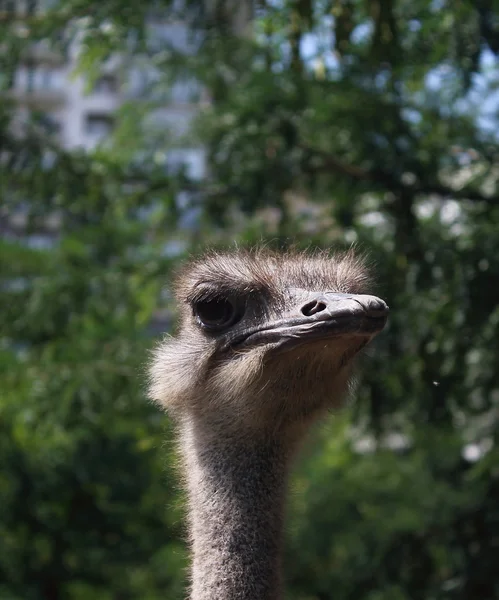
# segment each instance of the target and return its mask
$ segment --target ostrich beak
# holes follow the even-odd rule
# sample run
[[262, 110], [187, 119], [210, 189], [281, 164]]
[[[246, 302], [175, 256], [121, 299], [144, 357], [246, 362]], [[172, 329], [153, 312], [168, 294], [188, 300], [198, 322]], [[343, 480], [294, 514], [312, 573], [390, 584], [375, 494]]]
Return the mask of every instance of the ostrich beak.
[[384, 329], [387, 321], [389, 309], [386, 303], [378, 297], [369, 295], [359, 295], [331, 292], [308, 293], [307, 298], [286, 314], [280, 319], [268, 323], [261, 327], [248, 329], [231, 342], [231, 347], [246, 347], [264, 344], [272, 344], [278, 347], [287, 347], [318, 340], [334, 338], [363, 337], [366, 343], [374, 336]]

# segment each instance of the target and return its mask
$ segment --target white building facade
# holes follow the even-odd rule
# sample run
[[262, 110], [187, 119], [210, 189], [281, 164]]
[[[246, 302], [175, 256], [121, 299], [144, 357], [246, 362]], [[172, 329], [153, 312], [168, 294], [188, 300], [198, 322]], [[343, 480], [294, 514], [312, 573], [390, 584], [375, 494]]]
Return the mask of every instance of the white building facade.
[[[152, 64], [142, 61], [140, 66], [127, 62], [126, 58], [117, 56], [101, 65], [99, 75], [93, 85], [77, 73], [79, 49], [77, 39], [68, 45], [66, 52], [54, 51], [45, 40], [36, 44], [22, 58], [7, 91], [7, 96], [15, 100], [21, 116], [28, 111], [36, 111], [43, 115], [47, 128], [64, 148], [92, 150], [109, 139], [117, 124], [118, 112], [123, 103], [129, 100], [138, 100], [146, 96], [157, 74]], [[191, 122], [206, 99], [196, 85], [183, 82], [173, 84], [159, 107], [157, 102], [153, 116], [157, 130], [164, 126], [166, 146], [170, 146], [167, 162], [177, 166], [184, 163], [189, 175], [197, 180], [205, 175], [205, 157], [201, 147], [180, 147], [176, 141], [180, 136], [184, 139], [189, 130]], [[189, 32], [186, 24], [180, 21], [162, 20], [155, 13], [153, 22], [145, 24], [154, 49], [158, 51], [171, 45], [181, 51], [191, 52]], [[0, 14], [8, 12], [9, 19], [14, 14], [20, 28], [23, 21], [45, 10], [48, 4], [55, 4], [54, 0], [50, 2], [33, 0], [0, 0]]]

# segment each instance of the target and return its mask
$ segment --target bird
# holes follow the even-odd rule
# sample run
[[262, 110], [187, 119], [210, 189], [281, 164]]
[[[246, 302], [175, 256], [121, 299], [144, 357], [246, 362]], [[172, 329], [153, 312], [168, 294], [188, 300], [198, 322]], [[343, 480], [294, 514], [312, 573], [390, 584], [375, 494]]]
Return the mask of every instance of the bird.
[[189, 600], [281, 600], [283, 592], [282, 556], [285, 500], [290, 468], [311, 425], [331, 410], [340, 409], [349, 395], [357, 355], [386, 325], [389, 309], [383, 300], [369, 293], [373, 286], [367, 259], [352, 249], [345, 251], [276, 251], [262, 248], [208, 251], [184, 263], [173, 284], [180, 317], [176, 333], [161, 340], [152, 352], [149, 368], [149, 397], [170, 414], [176, 426], [182, 480], [187, 492], [187, 522], [191, 555]]

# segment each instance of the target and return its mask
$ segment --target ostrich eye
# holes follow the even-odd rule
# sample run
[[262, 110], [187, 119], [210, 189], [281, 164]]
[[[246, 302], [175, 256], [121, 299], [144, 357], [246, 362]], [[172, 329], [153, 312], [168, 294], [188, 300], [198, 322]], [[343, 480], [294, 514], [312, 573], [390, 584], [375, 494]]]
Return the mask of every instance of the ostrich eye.
[[212, 299], [199, 301], [194, 304], [193, 309], [194, 314], [201, 326], [206, 329], [214, 331], [224, 329], [232, 325], [241, 318], [242, 314], [237, 309], [236, 304], [223, 297], [217, 297]]

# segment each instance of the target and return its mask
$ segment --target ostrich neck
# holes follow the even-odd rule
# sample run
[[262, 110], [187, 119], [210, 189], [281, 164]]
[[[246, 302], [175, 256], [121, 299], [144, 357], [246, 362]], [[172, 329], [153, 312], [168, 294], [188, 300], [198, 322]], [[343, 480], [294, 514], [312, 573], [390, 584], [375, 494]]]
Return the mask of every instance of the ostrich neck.
[[221, 429], [217, 435], [206, 431], [206, 423], [201, 429], [190, 423], [183, 431], [183, 443], [189, 499], [189, 521], [193, 555], [191, 600], [279, 600], [281, 596], [281, 545], [284, 497], [287, 467], [286, 452], [280, 442], [270, 441], [258, 443], [236, 436], [231, 437]]

